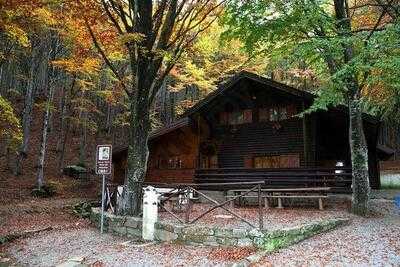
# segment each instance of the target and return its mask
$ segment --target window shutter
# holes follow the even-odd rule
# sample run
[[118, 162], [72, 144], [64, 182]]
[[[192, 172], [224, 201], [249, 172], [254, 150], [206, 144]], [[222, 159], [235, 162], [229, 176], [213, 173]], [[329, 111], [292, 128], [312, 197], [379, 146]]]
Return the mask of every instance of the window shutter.
[[247, 168], [253, 168], [253, 158], [250, 156], [245, 156], [244, 161], [244, 167]]
[[280, 168], [295, 168], [300, 166], [299, 154], [294, 154], [292, 155], [284, 155], [280, 156]]
[[247, 109], [243, 111], [244, 115], [244, 123], [252, 123], [252, 111], [251, 109]]

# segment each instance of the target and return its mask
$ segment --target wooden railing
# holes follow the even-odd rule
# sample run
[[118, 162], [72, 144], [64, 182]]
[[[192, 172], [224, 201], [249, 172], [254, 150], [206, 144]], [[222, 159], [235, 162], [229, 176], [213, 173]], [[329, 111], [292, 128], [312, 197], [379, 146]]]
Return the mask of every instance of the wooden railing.
[[[200, 169], [195, 170], [195, 182], [199, 184], [208, 183], [224, 183], [228, 182], [235, 183], [246, 182], [263, 181], [264, 183], [263, 188], [284, 188], [307, 187], [331, 187], [333, 192], [342, 193], [347, 193], [351, 191], [352, 173], [350, 168], [346, 167], [324, 168], [318, 167], [320, 168], [277, 168], [273, 169], [237, 168]], [[215, 190], [221, 190], [221, 188], [212, 188]], [[225, 188], [222, 190], [228, 190], [233, 188]]]
[[[262, 200], [263, 196], [262, 189], [263, 181], [257, 181], [255, 182], [225, 183], [206, 183], [202, 184], [203, 189], [207, 190], [211, 188], [224, 188], [228, 186], [244, 186], [248, 189], [243, 190], [238, 194], [223, 201], [217, 201], [205, 193], [199, 190], [199, 184], [161, 184], [163, 183], [150, 184], [159, 188], [168, 187], [168, 191], [160, 193], [159, 200], [160, 200], [158, 204], [161, 211], [165, 211], [180, 223], [193, 224], [214, 210], [221, 209], [252, 227], [261, 230], [264, 228], [263, 221], [264, 221], [263, 216]], [[252, 193], [255, 193], [258, 200], [258, 225], [251, 222], [232, 209], [234, 201], [244, 197]], [[211, 206], [204, 211], [192, 218], [192, 210], [193, 200], [190, 195], [196, 195], [204, 199], [205, 202], [211, 203]], [[184, 218], [181, 218], [180, 214], [176, 213], [165, 204], [171, 200], [182, 207]]]

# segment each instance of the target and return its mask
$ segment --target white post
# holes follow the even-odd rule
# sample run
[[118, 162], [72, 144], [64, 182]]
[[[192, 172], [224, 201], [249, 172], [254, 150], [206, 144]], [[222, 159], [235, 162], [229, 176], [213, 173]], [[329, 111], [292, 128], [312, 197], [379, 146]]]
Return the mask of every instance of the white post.
[[105, 197], [105, 176], [103, 173], [102, 178], [102, 200], [101, 217], [101, 233], [103, 233], [104, 216]]
[[144, 189], [143, 204], [143, 221], [142, 236], [144, 240], [154, 240], [154, 230], [158, 215], [158, 194], [155, 188], [151, 186], [149, 186]]

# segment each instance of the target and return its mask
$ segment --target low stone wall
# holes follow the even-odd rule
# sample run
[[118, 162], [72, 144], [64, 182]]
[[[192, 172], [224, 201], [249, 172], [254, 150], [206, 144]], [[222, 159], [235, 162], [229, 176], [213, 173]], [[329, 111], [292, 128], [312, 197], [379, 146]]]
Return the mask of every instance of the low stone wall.
[[[348, 221], [347, 219], [335, 219], [311, 224], [298, 227], [271, 231], [260, 231], [256, 229], [240, 229], [217, 227], [207, 227], [203, 226], [174, 224], [165, 222], [157, 222], [155, 226], [155, 240], [166, 242], [171, 241], [193, 245], [226, 246], [237, 246], [241, 247], [248, 246], [253, 246], [270, 250], [281, 248], [322, 232], [330, 230]], [[105, 213], [104, 220], [104, 230], [108, 232], [123, 236], [135, 238], [141, 238], [142, 234], [142, 219], [134, 217], [117, 216], [110, 213]], [[98, 227], [100, 227], [100, 208], [92, 208], [91, 221]]]

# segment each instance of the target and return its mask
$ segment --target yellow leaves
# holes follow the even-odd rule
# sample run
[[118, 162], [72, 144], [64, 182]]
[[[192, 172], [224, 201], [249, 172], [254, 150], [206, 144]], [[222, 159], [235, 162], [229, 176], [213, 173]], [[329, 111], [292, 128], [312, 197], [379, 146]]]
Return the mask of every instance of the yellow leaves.
[[32, 16], [36, 21], [36, 22], [40, 24], [44, 24], [48, 26], [52, 26], [56, 24], [57, 22], [55, 18], [54, 19], [54, 15], [49, 9], [42, 7], [38, 8], [37, 8], [32, 11]]
[[133, 43], [137, 43], [143, 40], [144, 36], [143, 34], [137, 33], [127, 33], [120, 35], [118, 38], [118, 42], [123, 45], [124, 44]]
[[66, 71], [72, 74], [94, 75], [97, 75], [100, 70], [101, 66], [101, 62], [98, 58], [94, 58], [88, 57], [83, 59], [79, 58], [72, 58], [56, 60], [52, 62], [53, 65]]
[[4, 25], [4, 29], [5, 33], [9, 36], [9, 38], [17, 42], [20, 46], [25, 47], [25, 48], [30, 47], [30, 42], [28, 36], [28, 34], [22, 29], [16, 25], [15, 24], [11, 24], [9, 25]]
[[242, 49], [242, 44], [239, 40], [221, 41], [221, 35], [224, 30], [221, 25], [215, 23], [205, 32], [200, 35], [193, 45], [182, 57], [171, 73], [174, 77], [176, 81], [172, 89], [176, 91], [181, 89], [188, 85], [194, 84], [206, 93], [214, 89], [216, 84], [228, 76], [241, 70], [249, 70], [257, 73], [265, 71], [265, 60], [261, 58], [250, 58]]
[[12, 149], [16, 150], [18, 146], [22, 141], [22, 132], [20, 122], [16, 116], [15, 117], [14, 111], [11, 105], [7, 100], [0, 96], [0, 139], [4, 139], [8, 146]]
[[101, 61], [97, 58], [85, 58], [82, 63], [81, 68], [81, 72], [89, 74], [92, 74], [99, 71], [101, 66]]

